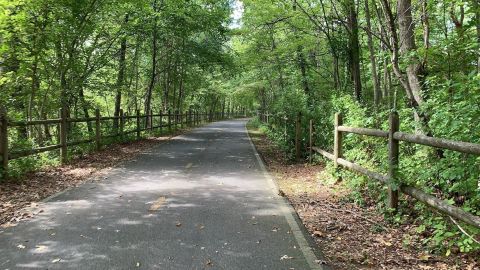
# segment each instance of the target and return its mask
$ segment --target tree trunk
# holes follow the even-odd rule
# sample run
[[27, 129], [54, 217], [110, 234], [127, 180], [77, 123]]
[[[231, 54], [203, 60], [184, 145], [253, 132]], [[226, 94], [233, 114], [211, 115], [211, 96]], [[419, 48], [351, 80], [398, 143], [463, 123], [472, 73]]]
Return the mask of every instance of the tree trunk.
[[[158, 29], [157, 22], [157, 18], [155, 15], [154, 21], [152, 37], [152, 61], [150, 83], [149, 83], [145, 97], [144, 111], [147, 116], [147, 117], [146, 121], [149, 122], [149, 117], [148, 117], [150, 109], [151, 109], [151, 102], [154, 85], [155, 85], [156, 75], [157, 50], [157, 39]], [[153, 8], [154, 12], [157, 12], [157, 1], [155, 0], [153, 4]]]
[[480, 7], [479, 0], [473, 0], [473, 6], [476, 11], [475, 15], [476, 14], [475, 18], [476, 24], [477, 44], [478, 45], [477, 52], [478, 56], [477, 65], [477, 73], [480, 73]]
[[354, 90], [354, 95], [357, 101], [360, 101], [362, 97], [362, 90], [360, 68], [360, 50], [358, 32], [358, 25], [356, 9], [354, 0], [348, 0], [347, 3], [348, 20], [349, 34], [349, 54], [350, 70], [351, 78], [353, 82]]
[[335, 89], [338, 90], [341, 88], [340, 77], [340, 73], [338, 56], [336, 54], [332, 54], [333, 61], [332, 65], [333, 70], [334, 84]]
[[308, 98], [308, 102], [310, 102], [313, 100], [310, 96], [310, 90], [308, 82], [307, 69], [307, 65], [302, 46], [298, 46], [297, 51], [298, 60], [298, 64], [300, 69], [302, 80], [302, 84], [304, 91]]
[[367, 27], [368, 48], [369, 48], [371, 67], [371, 71], [374, 83], [374, 103], [377, 107], [379, 105], [382, 94], [381, 92], [379, 79], [377, 73], [376, 61], [373, 40], [372, 35], [372, 31], [370, 13], [368, 0], [365, 0], [365, 12]]
[[[423, 130], [419, 130], [419, 132], [428, 133], [428, 116], [422, 112], [420, 108], [424, 101], [422, 95], [423, 90], [420, 78], [422, 70], [419, 59], [408, 59], [408, 65], [406, 69], [406, 77], [400, 69], [399, 59], [400, 55], [407, 59], [416, 49], [414, 31], [413, 32], [415, 25], [412, 19], [411, 4], [411, 0], [398, 0], [397, 16], [399, 27], [399, 34], [397, 38], [395, 22], [390, 5], [389, 0], [382, 0], [389, 28], [392, 48], [392, 64], [395, 75], [402, 85], [405, 90], [409, 100], [409, 104], [414, 110], [414, 117], [421, 125]], [[400, 39], [402, 43], [398, 43]]]
[[[412, 11], [411, 0], [398, 0], [398, 6], [397, 15], [399, 27], [400, 53], [404, 58], [408, 58], [410, 54], [416, 50], [414, 31], [415, 25], [412, 18]], [[417, 59], [408, 59], [409, 64], [406, 69], [407, 78], [410, 86], [413, 99], [412, 102], [414, 107], [418, 107], [422, 105], [424, 101], [422, 95], [422, 84], [420, 79], [421, 73], [421, 65]]]
[[[122, 90], [124, 86], [125, 77], [126, 59], [127, 38], [126, 35], [122, 38], [119, 59], [119, 68], [116, 85], [117, 90], [116, 94], [115, 103], [114, 116], [118, 117], [120, 115], [122, 96]], [[115, 119], [114, 122], [114, 129], [117, 130], [119, 125], [119, 119]], [[129, 19], [129, 15], [127, 13], [124, 20], [126, 26], [126, 23], [127, 25]]]
[[[89, 118], [90, 117], [88, 109], [89, 109], [89, 107], [85, 99], [83, 88], [81, 85], [79, 88], [79, 97], [81, 105], [83, 110], [84, 116], [85, 118]], [[92, 122], [88, 121], [87, 124], [88, 132], [91, 133], [93, 132]]]

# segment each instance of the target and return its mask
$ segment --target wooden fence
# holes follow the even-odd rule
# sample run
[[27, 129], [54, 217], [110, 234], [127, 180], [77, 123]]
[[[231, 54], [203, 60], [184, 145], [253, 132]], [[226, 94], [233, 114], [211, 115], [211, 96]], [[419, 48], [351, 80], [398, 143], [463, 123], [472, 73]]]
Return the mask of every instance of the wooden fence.
[[[334, 133], [334, 150], [333, 154], [314, 146], [313, 136], [314, 132], [314, 124], [313, 120], [309, 120], [309, 144], [310, 160], [314, 153], [318, 153], [334, 162], [335, 167], [342, 166], [355, 172], [365, 175], [378, 181], [383, 184], [388, 185], [388, 206], [394, 209], [398, 209], [398, 191], [402, 192], [451, 217], [462, 221], [474, 227], [480, 228], [480, 217], [467, 212], [460, 208], [449, 204], [443, 200], [426, 193], [419, 189], [402, 184], [398, 176], [399, 160], [399, 142], [405, 142], [429, 146], [469, 154], [480, 155], [480, 144], [471, 143], [438, 138], [417, 134], [410, 134], [399, 131], [399, 118], [397, 112], [391, 112], [389, 119], [389, 131], [375, 129], [343, 126], [343, 119], [341, 114], [335, 114]], [[388, 140], [388, 173], [385, 175], [369, 170], [355, 163], [344, 159], [342, 153], [342, 143], [344, 133], [349, 133], [382, 138]], [[298, 149], [300, 144], [301, 132], [300, 126], [301, 120], [300, 114], [295, 118], [296, 128], [296, 136], [295, 140], [297, 159], [300, 155]], [[263, 121], [268, 121], [270, 114], [262, 114], [260, 118]], [[399, 188], [391, 188], [397, 186]]]
[[[118, 137], [119, 138], [124, 138], [129, 134], [136, 134], [135, 138], [140, 139], [143, 131], [153, 131], [159, 129], [160, 134], [165, 128], [170, 133], [180, 127], [188, 126], [190, 127], [199, 125], [204, 122], [209, 122], [226, 118], [239, 117], [241, 114], [230, 112], [225, 113], [217, 112], [201, 113], [197, 111], [190, 111], [181, 113], [168, 111], [166, 114], [162, 112], [155, 114], [151, 111], [147, 114], [142, 115], [138, 109], [135, 115], [128, 115], [121, 110], [119, 116], [102, 117], [98, 108], [95, 113], [95, 117], [85, 118], [69, 118], [66, 110], [60, 110], [58, 119], [37, 120], [31, 121], [13, 121], [9, 120], [6, 109], [0, 107], [0, 168], [5, 179], [8, 175], [9, 161], [16, 159], [54, 150], [60, 150], [60, 156], [62, 164], [68, 162], [68, 148], [74, 146], [91, 143], [95, 143], [96, 150], [100, 150], [105, 143], [105, 139]], [[23, 128], [39, 125], [43, 126], [52, 125], [57, 126], [58, 132], [58, 139], [56, 144], [25, 150], [20, 150], [10, 149], [9, 144], [9, 128]], [[69, 126], [73, 123], [86, 123], [90, 125], [94, 122], [94, 129], [90, 138], [82, 139], [74, 141], [69, 140]], [[102, 134], [102, 125], [107, 121], [114, 121], [117, 126], [112, 134]], [[125, 130], [126, 125], [130, 121], [130, 125], [135, 127], [131, 130]]]

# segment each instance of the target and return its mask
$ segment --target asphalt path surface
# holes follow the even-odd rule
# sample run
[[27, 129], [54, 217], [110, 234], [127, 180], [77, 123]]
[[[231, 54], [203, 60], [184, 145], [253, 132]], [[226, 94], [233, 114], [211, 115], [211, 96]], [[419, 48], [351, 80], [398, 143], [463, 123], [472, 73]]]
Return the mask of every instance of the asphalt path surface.
[[292, 209], [283, 198], [277, 195], [277, 191], [252, 145], [245, 127], [246, 120], [228, 120], [209, 124], [157, 146], [114, 169], [103, 180], [90, 182], [58, 194], [39, 204], [42, 212], [29, 221], [22, 222], [15, 227], [0, 229], [0, 269], [224, 269], [233, 270], [286, 269], [326, 269], [318, 261], [322, 259], [309, 245], [309, 239], [305, 235]]

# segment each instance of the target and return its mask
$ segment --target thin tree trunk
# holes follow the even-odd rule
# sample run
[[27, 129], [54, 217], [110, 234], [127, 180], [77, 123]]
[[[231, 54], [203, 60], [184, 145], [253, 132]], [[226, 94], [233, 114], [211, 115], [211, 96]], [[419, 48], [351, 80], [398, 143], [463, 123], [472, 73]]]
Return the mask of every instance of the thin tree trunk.
[[[122, 38], [119, 59], [119, 69], [118, 73], [116, 86], [117, 90], [115, 99], [115, 103], [114, 116], [118, 117], [120, 115], [122, 96], [122, 91], [124, 87], [125, 76], [126, 62], [126, 57], [127, 39], [126, 35]], [[117, 130], [119, 125], [119, 119], [115, 119], [114, 122], [114, 129]], [[124, 20], [126, 26], [126, 23], [127, 25], [129, 19], [129, 15], [127, 13]]]
[[369, 48], [371, 67], [371, 71], [374, 83], [374, 103], [377, 107], [378, 106], [380, 102], [382, 94], [381, 92], [379, 79], [377, 75], [377, 71], [375, 54], [372, 35], [372, 31], [370, 13], [368, 0], [365, 0], [365, 12], [367, 27], [368, 48]]
[[[89, 107], [85, 99], [83, 87], [81, 85], [79, 88], [79, 97], [85, 119], [90, 117], [89, 112]], [[88, 121], [87, 124], [87, 128], [89, 133], [92, 133], [93, 131], [92, 122]]]
[[476, 9], [475, 17], [476, 25], [477, 43], [478, 46], [477, 51], [478, 56], [477, 65], [477, 73], [480, 73], [480, 7], [479, 0], [473, 0], [473, 7], [475, 11]]
[[338, 55], [332, 54], [333, 61], [332, 65], [333, 70], [334, 84], [335, 89], [337, 90], [341, 89], [340, 76]]
[[[149, 83], [145, 97], [145, 101], [144, 108], [145, 115], [148, 115], [151, 108], [151, 102], [153, 90], [155, 84], [156, 76], [156, 66], [158, 49], [157, 48], [157, 39], [158, 29], [157, 22], [157, 18], [155, 15], [154, 21], [152, 37], [152, 61], [150, 83]], [[157, 1], [155, 0], [153, 4], [153, 8], [156, 13], [157, 11]], [[147, 116], [146, 122], [149, 122], [149, 117]]]
[[358, 32], [358, 25], [356, 9], [354, 0], [348, 0], [347, 3], [348, 18], [349, 36], [349, 52], [350, 70], [353, 83], [354, 87], [354, 95], [357, 100], [360, 101], [362, 97], [362, 89], [360, 69], [360, 50]]

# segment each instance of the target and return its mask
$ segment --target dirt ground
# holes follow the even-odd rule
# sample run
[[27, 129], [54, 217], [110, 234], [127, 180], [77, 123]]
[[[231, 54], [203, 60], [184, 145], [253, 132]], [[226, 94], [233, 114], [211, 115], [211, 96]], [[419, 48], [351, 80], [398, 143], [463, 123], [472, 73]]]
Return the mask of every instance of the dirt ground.
[[447, 257], [432, 254], [421, 244], [422, 236], [415, 232], [416, 225], [392, 225], [373, 207], [361, 207], [344, 199], [349, 191], [343, 183], [328, 184], [323, 180], [326, 176], [322, 165], [296, 164], [288, 164], [283, 155], [266, 136], [256, 129], [249, 128], [250, 135], [257, 149], [271, 173], [277, 182], [280, 189], [280, 195], [287, 197], [296, 210], [302, 221], [320, 248], [324, 253], [330, 265], [335, 269], [480, 269], [480, 253], [467, 255], [463, 254], [453, 254]]
[[112, 168], [123, 162], [134, 158], [140, 153], [147, 149], [168, 140], [173, 136], [165, 136], [163, 137], [151, 137], [137, 141], [110, 145], [106, 146], [102, 151], [95, 152], [73, 159], [66, 165], [47, 168], [39, 171], [27, 173], [19, 179], [11, 179], [7, 181], [0, 182], [0, 227], [4, 227], [15, 226], [19, 221], [31, 218], [37, 214], [36, 206], [38, 202], [56, 193], [83, 183], [87, 181], [103, 180], [102, 176]]

